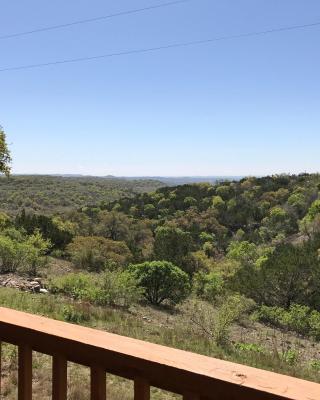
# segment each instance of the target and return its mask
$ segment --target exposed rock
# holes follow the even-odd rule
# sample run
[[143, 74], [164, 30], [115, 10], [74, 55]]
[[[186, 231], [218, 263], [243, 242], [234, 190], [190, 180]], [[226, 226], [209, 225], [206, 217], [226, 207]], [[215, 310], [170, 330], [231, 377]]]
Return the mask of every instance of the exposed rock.
[[48, 293], [48, 289], [47, 291], [42, 285], [41, 278], [32, 278], [22, 277], [17, 275], [11, 274], [6, 274], [4, 275], [0, 275], [0, 287], [5, 287], [17, 289], [23, 291], [29, 291], [33, 293]]

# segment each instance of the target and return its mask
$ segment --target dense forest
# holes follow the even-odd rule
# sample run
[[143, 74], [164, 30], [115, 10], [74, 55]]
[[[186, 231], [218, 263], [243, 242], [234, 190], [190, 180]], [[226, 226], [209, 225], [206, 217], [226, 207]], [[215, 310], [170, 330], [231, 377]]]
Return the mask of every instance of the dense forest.
[[[296, 303], [320, 312], [320, 261], [319, 257], [320, 241], [320, 202], [319, 198], [320, 176], [304, 174], [297, 176], [274, 176], [262, 178], [246, 178], [239, 181], [223, 182], [212, 185], [204, 183], [160, 188], [151, 193], [143, 193], [119, 199], [113, 202], [76, 208], [71, 211], [46, 215], [23, 209], [14, 216], [1, 213], [2, 243], [0, 247], [1, 272], [10, 272], [19, 269], [20, 256], [23, 270], [34, 272], [37, 260], [30, 266], [22, 256], [23, 250], [17, 250], [17, 261], [6, 246], [19, 249], [20, 244], [26, 247], [38, 245], [44, 255], [51, 255], [70, 260], [79, 270], [100, 273], [107, 270], [134, 271], [134, 266], [140, 265], [132, 275], [146, 274], [154, 269], [164, 274], [171, 273], [180, 274], [177, 283], [185, 282], [181, 299], [193, 288], [200, 297], [206, 297], [209, 289], [212, 299], [227, 291], [240, 293], [258, 304], [273, 307], [281, 307], [286, 310]], [[149, 301], [158, 304], [169, 301], [178, 302], [169, 298], [152, 299], [144, 292]]]
[[67, 211], [90, 204], [108, 203], [121, 197], [130, 197], [137, 193], [152, 191], [164, 185], [163, 183], [153, 180], [131, 180], [112, 178], [64, 176], [18, 175], [14, 175], [9, 178], [4, 177], [0, 178], [0, 209], [12, 215], [23, 208], [29, 211], [41, 212], [47, 214]]

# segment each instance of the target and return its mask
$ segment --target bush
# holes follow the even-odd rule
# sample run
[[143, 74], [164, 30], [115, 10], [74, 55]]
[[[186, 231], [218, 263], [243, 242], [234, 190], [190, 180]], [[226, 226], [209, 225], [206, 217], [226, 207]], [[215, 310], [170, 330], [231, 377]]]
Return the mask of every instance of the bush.
[[38, 268], [45, 265], [47, 261], [45, 255], [50, 246], [50, 242], [43, 239], [39, 231], [28, 237], [25, 237], [16, 230], [13, 236], [14, 231], [10, 231], [11, 237], [7, 236], [0, 236], [0, 273], [6, 273], [19, 272], [33, 276], [37, 274]]
[[62, 313], [64, 320], [68, 322], [76, 324], [80, 324], [90, 319], [88, 315], [79, 309], [77, 309], [70, 305], [68, 305], [63, 308]]
[[95, 272], [100, 272], [105, 269], [106, 265], [111, 262], [121, 266], [125, 265], [132, 255], [130, 251], [124, 242], [115, 241], [101, 237], [94, 236], [90, 237], [78, 236], [67, 246], [67, 250], [70, 255], [72, 261], [76, 267]]
[[97, 292], [95, 302], [101, 305], [114, 305], [121, 306], [127, 308], [134, 304], [138, 303], [142, 299], [143, 295], [143, 289], [139, 286], [137, 281], [133, 275], [125, 271], [124, 272], [110, 271], [106, 271], [101, 278], [101, 281], [99, 289]]
[[252, 309], [252, 301], [238, 294], [234, 294], [222, 299], [220, 307], [216, 310], [206, 302], [196, 301], [188, 302], [186, 311], [192, 324], [199, 329], [219, 346], [225, 346], [229, 343], [230, 328], [233, 323], [239, 321]]
[[281, 358], [283, 361], [291, 366], [293, 366], [298, 363], [299, 357], [299, 353], [294, 350], [290, 349], [287, 350], [281, 354]]
[[196, 295], [201, 298], [210, 302], [215, 301], [217, 297], [223, 293], [224, 287], [224, 281], [221, 275], [215, 272], [212, 272], [208, 274], [202, 273], [204, 272], [200, 272], [195, 274], [193, 281], [194, 290]]
[[316, 340], [320, 340], [320, 312], [310, 309], [309, 307], [296, 304], [292, 304], [288, 310], [278, 307], [261, 306], [255, 315], [257, 319], [265, 323], [287, 330], [291, 330], [303, 335], [314, 337]]
[[312, 360], [309, 365], [310, 365], [311, 369], [312, 369], [317, 372], [320, 372], [320, 360]]
[[95, 280], [92, 275], [84, 273], [72, 273], [63, 276], [52, 279], [49, 284], [49, 288], [52, 293], [57, 294], [63, 294], [71, 297], [76, 300], [93, 301], [96, 296], [97, 288]]
[[227, 344], [229, 340], [230, 328], [233, 323], [239, 321], [252, 307], [252, 301], [245, 298], [245, 297], [235, 294], [237, 295], [231, 295], [227, 297], [221, 306], [215, 321], [214, 331], [213, 331], [215, 343], [222, 346]]
[[253, 343], [236, 343], [235, 346], [236, 350], [237, 350], [240, 352], [260, 353], [264, 353], [265, 351], [265, 349], [261, 346], [257, 344]]
[[309, 317], [310, 333], [311, 336], [320, 341], [320, 312], [316, 311], [312, 311]]
[[178, 267], [167, 261], [153, 261], [129, 266], [130, 273], [134, 276], [138, 283], [144, 290], [144, 297], [152, 304], [159, 305], [165, 302], [168, 302], [172, 304], [177, 304], [186, 298], [190, 292], [190, 284], [188, 275]]
[[108, 271], [99, 275], [95, 275], [86, 273], [70, 274], [51, 280], [50, 285], [50, 290], [54, 293], [58, 293], [70, 296], [76, 300], [88, 301], [89, 302], [98, 305], [107, 305], [118, 306], [128, 308], [130, 305], [135, 304], [142, 299], [143, 290], [138, 285], [133, 276], [127, 272], [112, 271]]

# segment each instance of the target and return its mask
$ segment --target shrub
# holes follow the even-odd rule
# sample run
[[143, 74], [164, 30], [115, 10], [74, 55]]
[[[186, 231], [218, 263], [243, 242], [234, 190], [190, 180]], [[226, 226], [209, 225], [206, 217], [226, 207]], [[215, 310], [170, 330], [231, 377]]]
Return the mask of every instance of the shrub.
[[255, 315], [257, 319], [265, 323], [288, 330], [294, 331], [303, 335], [314, 337], [316, 340], [320, 340], [320, 312], [310, 309], [309, 307], [296, 304], [292, 304], [288, 310], [278, 307], [261, 306]]
[[294, 366], [298, 361], [299, 357], [299, 353], [296, 351], [292, 349], [289, 349], [287, 350], [281, 354], [281, 358], [283, 361], [291, 366]]
[[92, 275], [85, 273], [73, 273], [52, 279], [49, 284], [49, 288], [51, 292], [56, 294], [60, 293], [71, 297], [77, 300], [84, 300], [91, 301], [95, 298], [97, 289], [95, 281]]
[[219, 346], [226, 346], [229, 341], [230, 329], [232, 324], [240, 319], [252, 309], [252, 301], [242, 296], [235, 294], [236, 295], [231, 295], [223, 299], [219, 308], [216, 310], [206, 302], [196, 301], [189, 302], [186, 310], [192, 324], [199, 329]]
[[307, 334], [310, 328], [309, 324], [309, 320], [310, 308], [306, 306], [296, 304], [292, 304], [287, 312], [284, 311], [282, 314], [281, 321], [280, 321], [282, 325], [287, 327], [291, 330], [303, 334]]
[[309, 319], [310, 331], [310, 335], [316, 339], [316, 340], [320, 340], [320, 312], [314, 310], [314, 311], [311, 312]]
[[115, 271], [108, 271], [102, 274], [96, 275], [86, 273], [70, 274], [51, 280], [50, 285], [50, 290], [54, 293], [59, 293], [67, 296], [71, 296], [73, 299], [87, 301], [94, 304], [101, 305], [110, 305], [123, 307], [127, 308], [131, 305], [136, 303], [141, 300], [143, 291], [138, 285], [133, 276], [127, 272]]
[[129, 271], [134, 276], [138, 283], [144, 290], [144, 297], [152, 304], [159, 305], [164, 302], [168, 302], [172, 304], [177, 304], [186, 298], [190, 292], [190, 284], [188, 275], [178, 267], [167, 261], [153, 261], [129, 266]]
[[127, 308], [131, 305], [138, 303], [142, 299], [143, 293], [143, 289], [139, 286], [137, 281], [133, 275], [125, 271], [124, 272], [114, 271], [106, 271], [102, 276], [99, 281], [100, 287], [96, 294], [95, 302], [101, 305], [114, 305], [121, 306]]
[[212, 272], [208, 274], [202, 273], [204, 272], [200, 272], [195, 274], [193, 281], [193, 284], [196, 295], [201, 298], [210, 302], [216, 301], [217, 296], [221, 295], [224, 289], [224, 281], [221, 275], [215, 272]]
[[311, 369], [312, 369], [317, 372], [320, 372], [320, 360], [312, 360], [309, 365], [310, 365]]
[[71, 323], [79, 324], [89, 320], [89, 316], [85, 313], [78, 309], [70, 305], [68, 305], [63, 308], [62, 313], [64, 320]]
[[120, 266], [124, 266], [131, 257], [131, 253], [127, 246], [124, 242], [115, 241], [101, 237], [94, 236], [90, 237], [78, 236], [67, 246], [67, 250], [71, 257], [71, 259], [75, 266], [81, 269], [85, 269], [90, 271], [99, 272], [105, 269], [106, 264], [113, 262]]
[[[17, 272], [24, 273], [33, 276], [37, 274], [38, 267], [46, 265], [46, 257], [44, 257], [50, 246], [50, 242], [45, 240], [38, 232], [28, 237], [25, 237], [15, 230], [15, 238], [7, 236], [0, 236], [0, 273]], [[14, 233], [11, 230], [10, 234]]]
[[252, 307], [252, 303], [253, 302], [238, 294], [228, 296], [223, 303], [220, 308], [216, 319], [213, 333], [216, 344], [223, 346], [227, 344], [229, 340], [230, 328], [233, 323], [240, 320]]
[[240, 351], [241, 352], [260, 353], [264, 353], [265, 351], [265, 349], [261, 346], [257, 344], [253, 343], [236, 343], [235, 346], [236, 350]]

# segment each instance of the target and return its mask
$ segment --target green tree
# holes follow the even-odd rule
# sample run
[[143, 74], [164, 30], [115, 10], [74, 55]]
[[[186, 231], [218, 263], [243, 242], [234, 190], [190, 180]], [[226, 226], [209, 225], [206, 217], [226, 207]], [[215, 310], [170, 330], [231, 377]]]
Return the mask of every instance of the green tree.
[[186, 267], [186, 258], [192, 249], [192, 240], [190, 234], [178, 228], [171, 226], [164, 226], [156, 229], [155, 239], [154, 246], [154, 254], [156, 259], [161, 260], [168, 261], [180, 267]]
[[3, 173], [7, 176], [9, 176], [11, 169], [10, 165], [11, 161], [11, 157], [9, 149], [6, 140], [6, 135], [2, 127], [0, 125], [0, 172]]
[[190, 284], [188, 275], [178, 267], [169, 262], [163, 261], [153, 261], [129, 266], [129, 270], [133, 275], [137, 281], [139, 286], [141, 286], [144, 290], [144, 297], [152, 304], [159, 305], [166, 301], [172, 304], [177, 304], [186, 298], [190, 292]]
[[79, 236], [74, 238], [72, 242], [67, 246], [67, 250], [74, 264], [79, 268], [97, 272], [102, 270], [109, 266], [123, 266], [128, 262], [131, 257], [131, 253], [127, 246], [124, 242], [114, 241], [101, 237], [97, 237], [93, 236], [89, 237], [83, 237]]

